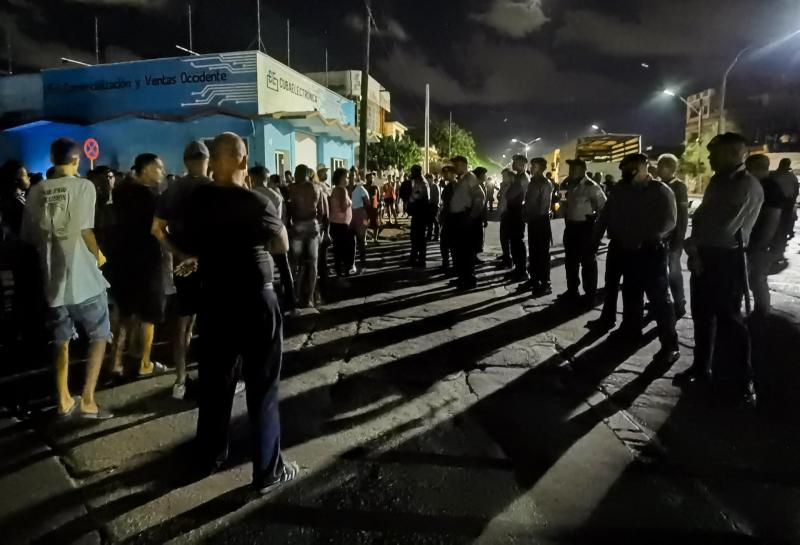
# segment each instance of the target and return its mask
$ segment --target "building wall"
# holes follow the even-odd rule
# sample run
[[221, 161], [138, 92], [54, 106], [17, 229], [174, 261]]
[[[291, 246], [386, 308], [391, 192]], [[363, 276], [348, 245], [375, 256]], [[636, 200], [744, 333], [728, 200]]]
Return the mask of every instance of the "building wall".
[[[209, 139], [224, 131], [231, 131], [243, 137], [248, 145], [249, 166], [264, 165], [273, 173], [278, 173], [275, 151], [285, 152], [285, 169], [292, 169], [297, 166], [296, 131], [288, 123], [280, 121], [246, 120], [228, 116], [218, 115], [187, 122], [174, 122], [134, 118], [122, 118], [87, 126], [46, 122], [37, 122], [0, 132], [0, 162], [10, 159], [20, 160], [33, 172], [43, 172], [50, 166], [49, 145], [55, 139], [64, 135], [83, 143], [87, 138], [95, 138], [100, 145], [101, 154], [96, 164], [109, 166], [123, 171], [129, 169], [138, 154], [148, 152], [156, 153], [161, 157], [168, 172], [179, 174], [184, 171], [182, 155], [184, 147], [189, 141]], [[349, 166], [353, 164], [353, 143], [322, 135], [316, 135], [316, 148], [311, 157], [305, 157], [309, 167], [316, 168], [318, 162], [330, 165], [333, 158], [346, 160]], [[89, 162], [83, 157], [80, 172], [85, 173], [89, 168]]]

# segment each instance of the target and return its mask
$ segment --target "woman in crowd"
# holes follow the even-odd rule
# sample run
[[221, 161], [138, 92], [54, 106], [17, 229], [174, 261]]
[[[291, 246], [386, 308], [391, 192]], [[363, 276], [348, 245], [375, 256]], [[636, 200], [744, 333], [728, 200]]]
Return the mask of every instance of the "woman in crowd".
[[352, 202], [347, 190], [347, 169], [339, 168], [334, 171], [332, 179], [333, 190], [330, 199], [329, 213], [330, 217], [330, 231], [334, 247], [334, 259], [336, 276], [348, 276], [356, 270], [351, 266], [354, 258], [355, 244], [355, 235], [350, 227], [353, 217]]

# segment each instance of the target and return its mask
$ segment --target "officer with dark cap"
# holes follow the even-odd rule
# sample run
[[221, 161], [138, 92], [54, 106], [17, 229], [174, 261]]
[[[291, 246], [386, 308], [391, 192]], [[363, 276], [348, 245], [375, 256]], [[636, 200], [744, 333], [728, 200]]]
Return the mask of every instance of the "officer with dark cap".
[[523, 289], [531, 289], [534, 296], [543, 296], [552, 293], [550, 282], [550, 248], [552, 236], [550, 221], [550, 212], [552, 203], [553, 187], [549, 180], [543, 175], [548, 165], [544, 158], [538, 157], [530, 160], [530, 172], [531, 178], [525, 196], [523, 216], [527, 225], [529, 262], [528, 271], [530, 275], [530, 281], [519, 287]]
[[528, 280], [526, 250], [524, 240], [525, 232], [524, 208], [525, 196], [528, 190], [529, 178], [526, 172], [528, 159], [522, 155], [515, 155], [512, 160], [512, 167], [514, 175], [505, 193], [506, 204], [504, 213], [500, 220], [505, 222], [505, 232], [508, 237], [512, 261], [514, 268], [509, 274], [510, 281], [524, 282]]
[[470, 235], [475, 232], [475, 226], [480, 220], [485, 204], [485, 195], [476, 177], [469, 169], [468, 160], [463, 156], [455, 156], [450, 161], [455, 172], [456, 179], [449, 204], [448, 227], [452, 235], [454, 262], [457, 274], [456, 289], [460, 291], [464, 291], [474, 288], [477, 282], [475, 272], [474, 238]]
[[596, 296], [598, 268], [597, 270], [596, 249], [593, 244], [593, 230], [596, 217], [605, 205], [607, 199], [601, 187], [586, 175], [586, 162], [579, 158], [566, 161], [569, 167], [569, 176], [562, 184], [562, 190], [566, 190], [565, 209], [565, 230], [564, 234], [565, 264], [567, 280], [567, 291], [558, 297], [565, 301], [576, 301], [579, 297], [579, 288], [582, 276], [585, 293], [589, 303], [593, 303]]
[[623, 321], [616, 337], [638, 342], [642, 335], [643, 298], [646, 293], [656, 320], [661, 349], [655, 357], [656, 361], [671, 364], [679, 358], [674, 309], [670, 299], [668, 275], [668, 238], [676, 228], [677, 212], [675, 196], [671, 189], [663, 182], [653, 179], [648, 170], [648, 157], [642, 154], [629, 154], [620, 163], [623, 179], [601, 213], [595, 228], [594, 241], [596, 245], [605, 228], [614, 247], [620, 270], [625, 279], [623, 286]]
[[726, 365], [735, 367], [726, 374], [735, 376], [733, 384], [747, 405], [754, 405], [756, 398], [752, 380], [750, 336], [742, 315], [741, 308], [746, 288], [746, 266], [745, 251], [764, 199], [764, 192], [759, 180], [746, 170], [744, 162], [748, 152], [748, 142], [743, 136], [733, 133], [725, 133], [714, 138], [708, 145], [710, 166], [715, 171], [700, 206], [693, 215], [692, 235], [686, 240], [685, 247], [689, 257], [691, 305], [695, 332], [694, 362], [688, 370], [676, 376], [676, 383], [681, 384], [707, 380], [712, 377], [712, 363], [717, 335], [730, 350]]

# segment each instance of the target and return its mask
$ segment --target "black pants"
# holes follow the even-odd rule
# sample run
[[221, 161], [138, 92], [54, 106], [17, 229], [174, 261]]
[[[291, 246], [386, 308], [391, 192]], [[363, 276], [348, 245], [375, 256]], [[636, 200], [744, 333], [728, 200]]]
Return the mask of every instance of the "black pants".
[[281, 368], [283, 335], [282, 328], [282, 317], [276, 294], [271, 287], [249, 297], [236, 297], [234, 301], [228, 296], [217, 296], [213, 300], [205, 296], [199, 315], [198, 327], [201, 332], [199, 356], [199, 410], [197, 427], [198, 457], [205, 468], [211, 468], [227, 456], [229, 437], [229, 426], [236, 382], [236, 361], [241, 356], [243, 377], [246, 384], [247, 407], [250, 429], [254, 483], [261, 485], [270, 484], [276, 480], [283, 464], [280, 446], [280, 429], [278, 388]]
[[616, 322], [617, 304], [621, 281], [623, 273], [623, 268], [622, 257], [618, 245], [612, 240], [608, 248], [604, 281], [605, 282], [604, 293], [604, 303], [600, 318], [609, 322]]
[[330, 232], [333, 243], [334, 262], [336, 275], [340, 276], [348, 272], [354, 261], [355, 243], [355, 235], [348, 224], [330, 223]]
[[545, 215], [529, 221], [527, 225], [528, 240], [529, 265], [528, 270], [531, 280], [541, 285], [550, 285], [550, 259], [551, 229], [549, 216]]
[[695, 344], [693, 368], [710, 373], [718, 336], [721, 342], [720, 346], [724, 343], [728, 357], [724, 358], [727, 369], [714, 369], [714, 374], [724, 376], [742, 385], [747, 385], [752, 381], [751, 346], [749, 331], [745, 324], [741, 309], [745, 286], [744, 280], [743, 261], [737, 250], [702, 247], [697, 251], [703, 267], [702, 274], [692, 273], [690, 282], [691, 304], [695, 333]]
[[507, 263], [511, 262], [510, 244], [509, 240], [508, 229], [508, 222], [505, 218], [505, 214], [503, 214], [500, 219], [499, 234], [502, 253], [502, 260]]
[[634, 251], [620, 251], [619, 256], [625, 281], [622, 287], [623, 297], [623, 328], [630, 330], [641, 331], [644, 306], [644, 295], [647, 295], [655, 319], [662, 348], [673, 350], [678, 350], [677, 334], [675, 328], [675, 314], [669, 292], [668, 267], [668, 252], [666, 246], [660, 243], [646, 246]]
[[506, 226], [506, 232], [509, 242], [510, 252], [515, 272], [525, 272], [527, 268], [527, 254], [524, 241], [525, 229], [525, 224], [520, 211], [507, 211], [504, 215]]
[[439, 239], [440, 235], [440, 227], [438, 217], [438, 204], [431, 204], [426, 229], [426, 237], [428, 240], [435, 239]]
[[485, 237], [485, 230], [483, 226], [483, 219], [479, 219], [473, 223], [473, 235], [472, 233], [474, 244], [474, 254], [477, 259], [478, 254], [483, 252]]
[[441, 258], [443, 267], [449, 267], [452, 254], [453, 256], [453, 246], [451, 238], [451, 231], [448, 224], [448, 220], [445, 216], [442, 221], [440, 237], [439, 241]]
[[414, 264], [424, 265], [426, 261], [427, 248], [426, 229], [428, 222], [428, 214], [417, 210], [411, 217], [410, 235], [411, 243], [411, 252], [410, 261]]
[[577, 294], [582, 278], [585, 294], [592, 296], [596, 293], [598, 274], [596, 255], [592, 243], [592, 234], [594, 222], [589, 220], [580, 222], [566, 221], [564, 236], [565, 263], [568, 291]]
[[475, 274], [474, 243], [473, 239], [470, 235], [477, 220], [471, 219], [468, 213], [462, 212], [463, 213], [451, 214], [448, 219], [448, 229], [451, 233], [455, 266], [460, 284], [473, 284], [476, 280]]

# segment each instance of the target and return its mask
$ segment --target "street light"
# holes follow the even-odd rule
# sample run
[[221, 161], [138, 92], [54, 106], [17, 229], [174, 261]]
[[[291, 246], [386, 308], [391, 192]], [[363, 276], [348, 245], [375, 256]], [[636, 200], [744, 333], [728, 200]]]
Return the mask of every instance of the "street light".
[[699, 146], [701, 142], [702, 128], [702, 109], [695, 106], [691, 104], [683, 97], [679, 95], [672, 90], [667, 88], [662, 91], [663, 94], [672, 97], [677, 98], [683, 102], [689, 109], [698, 114], [698, 135], [697, 142]]
[[526, 159], [528, 158], [528, 153], [532, 145], [542, 140], [541, 137], [539, 137], [527, 142], [514, 138], [511, 139], [511, 142], [524, 146]]
[[601, 132], [603, 135], [607, 135], [609, 133], [603, 129], [598, 125], [596, 124], [592, 124], [591, 127], [593, 130]]
[[[718, 134], [724, 133], [726, 128], [726, 114], [725, 107], [727, 91], [727, 81], [731, 72], [745, 54], [752, 50], [756, 46], [750, 45], [740, 50], [727, 68], [723, 76], [720, 95], [720, 121], [718, 127]], [[765, 49], [771, 46], [779, 44], [800, 34], [800, 28], [784, 36], [766, 44], [758, 49]]]

